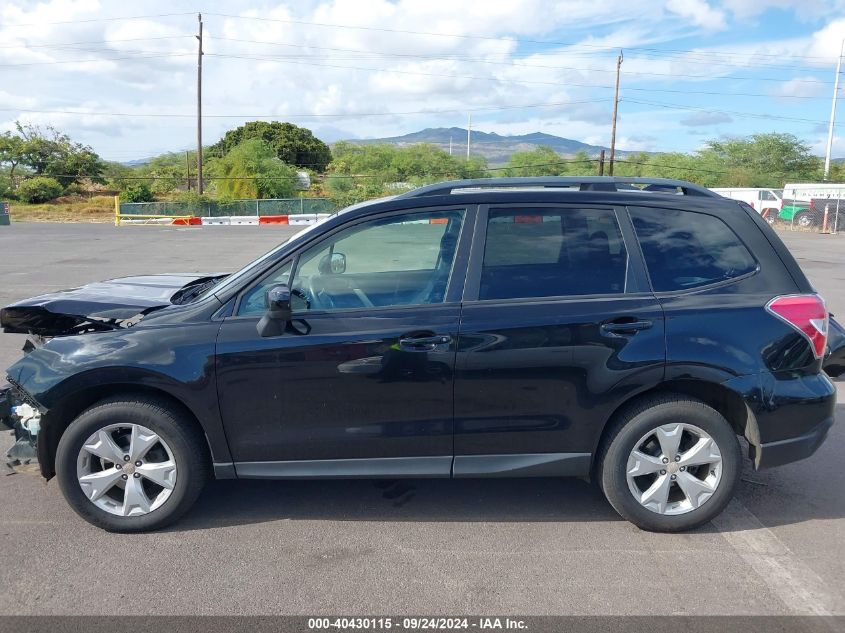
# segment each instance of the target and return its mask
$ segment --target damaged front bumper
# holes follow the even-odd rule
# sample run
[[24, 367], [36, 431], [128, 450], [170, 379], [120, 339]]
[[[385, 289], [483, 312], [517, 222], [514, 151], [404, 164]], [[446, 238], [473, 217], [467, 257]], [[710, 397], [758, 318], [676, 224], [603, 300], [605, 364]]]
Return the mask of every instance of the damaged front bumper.
[[15, 442], [5, 455], [5, 466], [6, 474], [26, 471], [38, 471], [38, 465], [36, 448], [42, 413], [40, 409], [25, 401], [20, 395], [17, 389], [10, 385], [2, 385], [0, 389], [0, 430], [8, 430], [12, 432], [15, 438]]

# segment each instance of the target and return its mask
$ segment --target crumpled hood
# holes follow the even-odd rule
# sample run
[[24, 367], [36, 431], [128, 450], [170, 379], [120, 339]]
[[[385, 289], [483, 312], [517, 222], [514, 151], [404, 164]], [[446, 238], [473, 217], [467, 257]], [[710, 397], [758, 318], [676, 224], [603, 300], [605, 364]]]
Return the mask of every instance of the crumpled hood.
[[17, 302], [0, 310], [0, 325], [6, 333], [29, 333], [45, 336], [79, 333], [79, 328], [92, 330], [113, 329], [120, 322], [168, 305], [186, 303], [194, 298], [209, 284], [224, 278], [226, 274], [217, 273], [209, 274], [187, 273], [183, 274], [167, 274], [127, 277], [89, 284], [81, 287], [38, 296]]

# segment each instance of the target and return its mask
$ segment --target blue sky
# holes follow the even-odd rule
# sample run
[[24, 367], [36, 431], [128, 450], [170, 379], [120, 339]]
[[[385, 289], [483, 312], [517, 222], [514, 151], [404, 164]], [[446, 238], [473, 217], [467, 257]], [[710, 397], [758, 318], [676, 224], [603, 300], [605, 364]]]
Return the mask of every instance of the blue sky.
[[[845, 32], [845, 0], [606, 0], [602, 2], [522, 0], [385, 0], [266, 2], [232, 0], [197, 4], [159, 0], [128, 3], [102, 0], [5, 1], [0, 8], [0, 129], [11, 129], [16, 120], [58, 127], [110, 159], [127, 160], [194, 146], [196, 10], [204, 14], [204, 141], [210, 145], [227, 129], [254, 118], [289, 120], [312, 129], [326, 140], [397, 135], [427, 127], [465, 126], [471, 112], [474, 128], [508, 135], [540, 131], [601, 145], [609, 144], [615, 60], [619, 47], [624, 51], [618, 145], [627, 150], [693, 151], [710, 138], [776, 131], [793, 133], [822, 155], [827, 132], [836, 58]], [[834, 156], [845, 156], [845, 110], [837, 129]]]

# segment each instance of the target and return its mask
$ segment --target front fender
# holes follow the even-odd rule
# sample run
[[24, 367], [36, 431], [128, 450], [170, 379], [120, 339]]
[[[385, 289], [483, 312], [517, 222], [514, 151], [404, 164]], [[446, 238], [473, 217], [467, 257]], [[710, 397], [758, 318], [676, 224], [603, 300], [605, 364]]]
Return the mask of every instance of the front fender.
[[[50, 433], [52, 427], [59, 427], [59, 434], [73, 417], [95, 401], [121, 391], [139, 390], [163, 393], [184, 405], [200, 423], [208, 439], [213, 459], [222, 462], [231, 461], [217, 402], [214, 355], [218, 323], [201, 323], [180, 326], [140, 327], [117, 331], [56, 338], [23, 357], [8, 370], [9, 379], [26, 393], [44, 409], [43, 431]], [[43, 460], [41, 444], [39, 440], [39, 460]], [[58, 442], [54, 436], [49, 443]]]

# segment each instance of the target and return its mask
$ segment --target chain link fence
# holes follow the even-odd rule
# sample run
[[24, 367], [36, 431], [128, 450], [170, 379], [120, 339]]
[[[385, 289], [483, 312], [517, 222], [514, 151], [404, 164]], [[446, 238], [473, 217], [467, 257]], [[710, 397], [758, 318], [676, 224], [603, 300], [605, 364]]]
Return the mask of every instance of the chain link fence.
[[817, 185], [787, 185], [783, 191], [783, 198], [778, 209], [771, 209], [767, 215], [764, 209], [764, 216], [777, 228], [789, 230], [830, 234], [845, 233], [845, 186], [822, 183]]
[[292, 198], [285, 199], [238, 200], [229, 202], [160, 202], [138, 203], [119, 202], [119, 213], [121, 217], [141, 216], [148, 217], [208, 217], [253, 216], [258, 217], [284, 215], [317, 214], [332, 214], [339, 208], [328, 198]]

